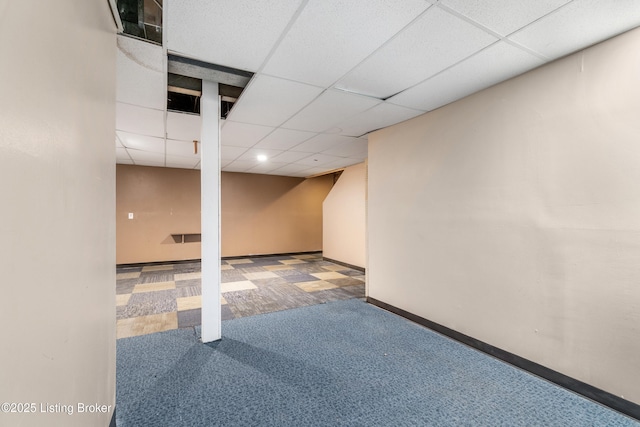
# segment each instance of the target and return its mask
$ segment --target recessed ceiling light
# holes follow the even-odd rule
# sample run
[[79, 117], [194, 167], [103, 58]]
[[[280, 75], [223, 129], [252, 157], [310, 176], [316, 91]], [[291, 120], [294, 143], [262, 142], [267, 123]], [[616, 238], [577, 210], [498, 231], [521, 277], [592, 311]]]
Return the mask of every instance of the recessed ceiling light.
[[261, 155], [257, 155], [257, 160], [261, 162], [263, 162], [267, 160], [267, 156], [263, 154], [259, 154]]

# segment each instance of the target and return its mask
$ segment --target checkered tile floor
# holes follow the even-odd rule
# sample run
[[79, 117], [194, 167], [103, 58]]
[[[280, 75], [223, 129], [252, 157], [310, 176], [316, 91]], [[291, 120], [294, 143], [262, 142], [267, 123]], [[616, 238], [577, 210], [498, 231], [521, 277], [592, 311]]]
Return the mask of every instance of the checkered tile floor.
[[[222, 318], [225, 320], [321, 303], [329, 301], [364, 297], [364, 274], [359, 271], [323, 260], [321, 253], [298, 255], [230, 259], [221, 261]], [[199, 262], [117, 268], [116, 302], [117, 308], [117, 337], [121, 338], [199, 325], [201, 313], [201, 266]]]

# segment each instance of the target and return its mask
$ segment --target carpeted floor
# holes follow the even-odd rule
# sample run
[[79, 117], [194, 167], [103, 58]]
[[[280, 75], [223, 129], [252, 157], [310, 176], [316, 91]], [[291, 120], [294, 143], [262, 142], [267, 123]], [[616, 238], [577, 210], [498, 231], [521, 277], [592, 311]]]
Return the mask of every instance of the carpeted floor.
[[[338, 300], [365, 297], [365, 277], [364, 272], [325, 260], [322, 252], [297, 254], [221, 259], [221, 311], [223, 320], [249, 316]], [[201, 261], [145, 265], [129, 265], [117, 267], [116, 300], [117, 339], [182, 328], [191, 328], [201, 324]]]
[[193, 329], [176, 330], [117, 340], [117, 425], [121, 427], [164, 426], [564, 426], [640, 426], [636, 421], [394, 315], [359, 300], [347, 300], [225, 321], [222, 341], [208, 345], [198, 343]]

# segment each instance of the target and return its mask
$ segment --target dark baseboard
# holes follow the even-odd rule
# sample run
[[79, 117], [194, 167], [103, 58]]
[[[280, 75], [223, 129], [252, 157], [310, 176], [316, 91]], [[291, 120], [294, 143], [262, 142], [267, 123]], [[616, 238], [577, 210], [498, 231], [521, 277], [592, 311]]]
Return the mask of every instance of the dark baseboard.
[[120, 268], [135, 267], [139, 267], [159, 265], [172, 264], [185, 264], [197, 262], [201, 262], [201, 259], [189, 259], [191, 260], [186, 260], [164, 261], [144, 262], [140, 263], [136, 263], [116, 264], [116, 267]]
[[323, 261], [324, 260], [340, 265], [365, 273], [366, 272], [365, 268], [357, 266], [343, 262], [332, 259], [327, 257], [323, 257]]
[[[120, 268], [152, 266], [156, 265], [173, 264], [183, 264], [197, 262], [201, 262], [201, 259], [192, 259], [188, 260], [160, 261], [149, 262], [117, 264], [116, 267]], [[298, 252], [288, 253], [263, 254], [255, 255], [234, 256], [226, 257], [221, 257], [221, 260], [239, 259], [256, 258], [279, 256], [305, 255], [312, 254], [317, 254], [323, 252], [320, 250], [315, 251]], [[360, 270], [364, 270], [358, 267], [351, 267]], [[339, 264], [349, 266], [343, 263], [335, 262]]]
[[305, 255], [321, 253], [321, 250], [314, 251], [297, 252], [287, 253], [281, 253], [267, 254], [249, 255], [237, 256], [221, 257], [222, 260], [238, 259], [257, 258], [269, 257], [280, 256]]
[[116, 409], [115, 406], [112, 415], [112, 417], [110, 422], [109, 427], [117, 427], [116, 424]]
[[588, 384], [511, 353], [439, 324], [373, 298], [367, 297], [367, 302], [398, 315], [423, 326], [510, 364], [547, 380], [637, 420], [640, 420], [640, 405], [634, 403]]

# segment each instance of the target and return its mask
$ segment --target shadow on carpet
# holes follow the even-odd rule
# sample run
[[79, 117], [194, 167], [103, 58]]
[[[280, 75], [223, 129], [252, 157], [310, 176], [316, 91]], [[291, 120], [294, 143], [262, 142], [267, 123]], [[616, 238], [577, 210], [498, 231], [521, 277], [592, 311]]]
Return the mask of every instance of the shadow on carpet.
[[640, 426], [637, 422], [618, 413], [360, 300], [347, 300], [227, 321], [223, 322], [223, 339], [214, 345], [198, 343], [193, 329], [183, 329], [117, 340], [117, 425], [121, 427], [164, 426], [547, 426]]

